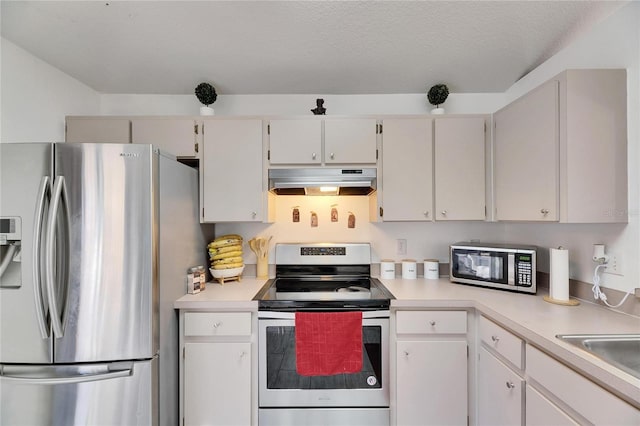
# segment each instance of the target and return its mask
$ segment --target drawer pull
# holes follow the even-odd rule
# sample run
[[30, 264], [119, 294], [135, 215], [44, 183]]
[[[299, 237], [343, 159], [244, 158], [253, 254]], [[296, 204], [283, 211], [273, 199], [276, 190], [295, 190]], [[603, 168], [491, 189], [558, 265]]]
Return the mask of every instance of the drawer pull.
[[496, 343], [500, 340], [499, 337], [498, 337], [494, 335], [491, 336], [492, 341]]
[[316, 158], [316, 153], [314, 153], [316, 152], [312, 153], [312, 159], [315, 160]]
[[216, 329], [223, 324], [221, 323], [223, 322], [216, 322], [213, 324], [213, 328]]
[[436, 325], [436, 321], [431, 320], [430, 322], [429, 320], [429, 324], [432, 326], [435, 326]]
[[515, 384], [513, 382], [509, 381], [506, 382], [506, 386], [508, 389], [512, 389], [515, 388]]
[[409, 352], [406, 350], [403, 351], [406, 358], [407, 357], [409, 356]]

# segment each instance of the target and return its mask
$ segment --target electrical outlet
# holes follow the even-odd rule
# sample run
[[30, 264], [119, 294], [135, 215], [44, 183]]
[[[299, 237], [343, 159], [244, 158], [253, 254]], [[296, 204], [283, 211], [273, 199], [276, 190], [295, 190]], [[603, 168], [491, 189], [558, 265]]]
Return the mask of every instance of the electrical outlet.
[[612, 254], [609, 253], [608, 256], [609, 256], [608, 261], [604, 270], [605, 273], [613, 274], [622, 276], [621, 260], [619, 255]]
[[407, 240], [405, 239], [397, 239], [397, 254], [400, 255], [406, 255], [407, 253]]

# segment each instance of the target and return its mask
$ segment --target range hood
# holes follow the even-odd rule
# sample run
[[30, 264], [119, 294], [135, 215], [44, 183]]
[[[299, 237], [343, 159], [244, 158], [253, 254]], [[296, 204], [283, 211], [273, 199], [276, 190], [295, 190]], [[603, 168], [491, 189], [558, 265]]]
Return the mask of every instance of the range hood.
[[269, 181], [269, 190], [278, 195], [368, 195], [376, 190], [376, 168], [357, 169], [325, 168], [292, 168], [290, 169], [269, 169], [268, 173]]

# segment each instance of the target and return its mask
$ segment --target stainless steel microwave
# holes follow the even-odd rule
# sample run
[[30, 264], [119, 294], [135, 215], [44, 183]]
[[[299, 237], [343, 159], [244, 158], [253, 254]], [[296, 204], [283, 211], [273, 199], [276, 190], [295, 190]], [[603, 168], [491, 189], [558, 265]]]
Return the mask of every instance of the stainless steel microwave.
[[536, 246], [526, 245], [458, 242], [450, 246], [450, 281], [454, 282], [534, 294], [536, 293]]

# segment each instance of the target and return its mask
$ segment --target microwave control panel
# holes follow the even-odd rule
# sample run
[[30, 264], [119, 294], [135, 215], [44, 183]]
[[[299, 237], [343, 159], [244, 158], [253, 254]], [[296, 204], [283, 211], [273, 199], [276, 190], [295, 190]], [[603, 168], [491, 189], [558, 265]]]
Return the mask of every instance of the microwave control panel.
[[516, 285], [526, 287], [530, 287], [532, 284], [532, 274], [536, 272], [532, 270], [532, 256], [529, 254], [516, 254], [517, 276], [517, 281]]

